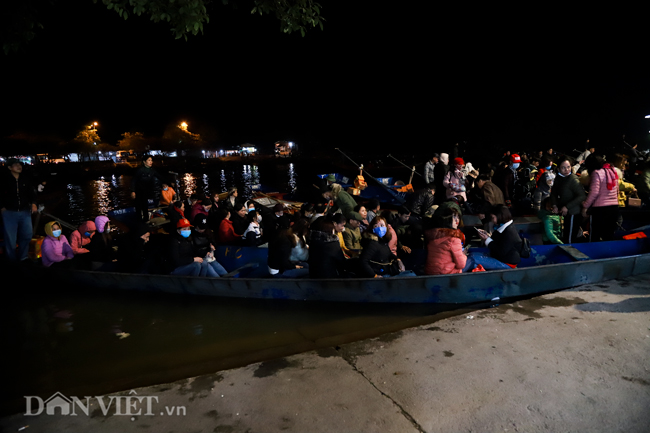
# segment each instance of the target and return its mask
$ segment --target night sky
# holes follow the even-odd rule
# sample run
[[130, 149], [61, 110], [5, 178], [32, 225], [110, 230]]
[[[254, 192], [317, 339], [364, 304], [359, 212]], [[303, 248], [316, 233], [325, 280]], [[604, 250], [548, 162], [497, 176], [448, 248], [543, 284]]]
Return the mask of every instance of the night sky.
[[622, 133], [642, 148], [649, 148], [650, 96], [647, 26], [640, 10], [593, 9], [577, 11], [530, 5], [513, 8], [486, 4], [477, 9], [468, 3], [440, 6], [426, 2], [393, 3], [391, 7], [367, 2], [321, 2], [326, 30], [314, 29], [305, 36], [281, 33], [275, 17], [252, 15], [245, 1], [236, 9], [213, 2], [204, 35], [176, 41], [167, 27], [138, 16], [125, 21], [102, 5], [89, 1], [63, 2], [40, 18], [46, 28], [19, 53], [2, 56], [3, 112], [0, 134], [5, 137], [18, 132], [54, 135], [69, 140], [88, 122], [99, 121], [101, 138], [114, 144], [126, 130], [160, 137], [167, 125], [187, 120], [191, 129], [223, 147], [248, 142], [264, 147], [278, 140], [293, 140], [303, 147], [340, 148], [355, 150], [420, 150], [444, 151], [457, 141], [468, 141], [470, 148], [565, 149], [581, 148], [587, 138], [597, 145], [619, 143]]

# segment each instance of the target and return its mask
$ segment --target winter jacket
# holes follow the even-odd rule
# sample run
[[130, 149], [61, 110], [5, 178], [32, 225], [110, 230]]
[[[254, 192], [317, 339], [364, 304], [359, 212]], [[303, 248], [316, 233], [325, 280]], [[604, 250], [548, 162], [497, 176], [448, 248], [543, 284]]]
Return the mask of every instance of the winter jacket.
[[467, 257], [462, 250], [462, 234], [458, 229], [440, 228], [425, 231], [425, 240], [427, 247], [427, 257], [424, 269], [425, 274], [433, 275], [461, 273], [466, 264]]
[[194, 257], [199, 257], [193, 243], [191, 236], [187, 238], [182, 237], [177, 231], [173, 233], [172, 232], [169, 247], [169, 254], [168, 256], [171, 267], [170, 271], [182, 266], [190, 264], [194, 262]]
[[563, 244], [560, 238], [562, 237], [562, 218], [561, 216], [548, 211], [545, 209], [540, 209], [538, 212], [538, 217], [541, 221], [543, 226], [542, 238], [544, 242], [555, 244]]
[[349, 249], [353, 249], [357, 250], [361, 249], [361, 234], [359, 226], [355, 229], [346, 223], [345, 230], [342, 234], [344, 242], [345, 247], [349, 250]]
[[503, 231], [502, 233], [497, 230], [494, 231], [491, 236], [492, 241], [487, 244], [490, 252], [490, 256], [504, 263], [512, 265], [518, 265], [521, 259], [519, 253], [522, 241], [512, 221]]
[[24, 211], [32, 209], [32, 204], [36, 204], [36, 192], [34, 187], [27, 176], [22, 172], [17, 180], [6, 167], [2, 167], [5, 173], [0, 176], [0, 209], [4, 208], [11, 211]]
[[618, 181], [616, 172], [612, 169], [608, 168], [602, 168], [604, 169], [594, 170], [590, 175], [591, 179], [589, 187], [589, 193], [584, 207], [587, 208], [591, 207], [618, 206]]
[[335, 211], [340, 208], [342, 214], [347, 218], [349, 218], [351, 212], [353, 212], [356, 202], [350, 194], [343, 190], [339, 184], [332, 184], [332, 192], [334, 196], [334, 206], [331, 210]]
[[268, 267], [272, 269], [277, 270], [281, 273], [287, 270], [295, 269], [296, 265], [290, 261], [292, 250], [292, 244], [290, 239], [286, 235], [281, 235], [276, 237], [273, 241], [269, 242], [268, 255]]
[[234, 230], [232, 221], [228, 219], [223, 219], [220, 224], [218, 234], [219, 242], [223, 244], [231, 244], [239, 242], [242, 238], [241, 235], [237, 235]]
[[586, 198], [586, 194], [576, 175], [571, 174], [565, 177], [557, 174], [552, 187], [550, 196], [552, 205], [556, 206], [560, 209], [565, 206], [568, 210], [568, 215], [576, 215], [580, 213], [580, 208], [581, 204]]
[[434, 204], [434, 197], [430, 189], [426, 188], [418, 191], [411, 195], [411, 200], [409, 208], [411, 212], [419, 216], [423, 217], [430, 209]]
[[467, 200], [466, 191], [465, 178], [460, 170], [456, 170], [455, 168], [450, 170], [445, 176], [443, 181], [443, 185], [446, 189], [446, 197], [451, 198], [457, 196], [462, 196], [465, 201]]
[[195, 221], [196, 216], [200, 214], [205, 215], [207, 219], [208, 214], [208, 211], [205, 210], [203, 206], [200, 202], [196, 202], [191, 208], [189, 221]]
[[153, 197], [155, 194], [156, 186], [156, 182], [162, 182], [161, 178], [153, 168], [148, 168], [143, 165], [141, 165], [136, 171], [131, 181], [131, 191], [136, 193], [137, 196]]
[[385, 240], [385, 236], [381, 239], [373, 233], [366, 232], [363, 237], [362, 244], [363, 249], [359, 259], [359, 277], [363, 277], [370, 278], [376, 275], [389, 275], [396, 273], [391, 271], [396, 268], [393, 263], [398, 259], [396, 255], [392, 253], [388, 244]]
[[427, 161], [425, 165], [424, 172], [424, 179], [426, 184], [434, 182], [435, 176], [434, 172], [435, 166], [435, 164], [431, 161]]
[[73, 258], [74, 254], [65, 236], [61, 234], [58, 238], [53, 236], [52, 231], [52, 227], [55, 223], [59, 224], [55, 221], [45, 224], [45, 232], [47, 236], [43, 241], [41, 246], [42, 260], [43, 266], [48, 267], [55, 263], [60, 262], [64, 260]]
[[308, 261], [310, 278], [336, 278], [340, 277], [345, 259], [336, 234], [312, 230], [310, 233], [310, 252]]
[[106, 226], [106, 225], [109, 221], [109, 217], [101, 215], [97, 217], [96, 217], [94, 222], [95, 222], [96, 229], [98, 233], [104, 233]]
[[[95, 223], [92, 221], [86, 221], [79, 226], [79, 229], [72, 232], [70, 241], [70, 245], [75, 255], [80, 254], [88, 253], [89, 249], [83, 247], [90, 243], [96, 229]], [[92, 232], [89, 238], [85, 234], [85, 232]]]

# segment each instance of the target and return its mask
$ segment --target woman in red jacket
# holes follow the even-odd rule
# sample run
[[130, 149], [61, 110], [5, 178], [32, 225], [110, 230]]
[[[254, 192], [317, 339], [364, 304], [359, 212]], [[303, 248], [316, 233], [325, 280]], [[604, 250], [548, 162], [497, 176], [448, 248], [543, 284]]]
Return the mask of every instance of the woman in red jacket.
[[460, 221], [460, 216], [454, 208], [448, 208], [441, 217], [440, 227], [427, 230], [424, 233], [427, 251], [427, 258], [424, 269], [425, 274], [432, 275], [461, 273], [465, 267], [467, 262], [467, 257], [463, 250], [464, 235], [458, 228]]
[[224, 218], [220, 222], [218, 233], [219, 242], [223, 244], [235, 244], [241, 242], [242, 236], [237, 234], [234, 229], [232, 221], [230, 219], [231, 215], [230, 211], [224, 209], [223, 211], [225, 214]]

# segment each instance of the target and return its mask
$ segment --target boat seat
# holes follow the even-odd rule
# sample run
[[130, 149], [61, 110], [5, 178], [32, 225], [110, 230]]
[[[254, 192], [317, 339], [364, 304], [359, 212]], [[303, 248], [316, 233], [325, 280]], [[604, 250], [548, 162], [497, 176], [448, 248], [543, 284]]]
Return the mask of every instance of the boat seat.
[[248, 263], [226, 274], [220, 277], [225, 278], [231, 278], [236, 277], [243, 271], [249, 269], [251, 270], [259, 267], [259, 263], [253, 262], [252, 263]]
[[590, 260], [590, 257], [578, 250], [574, 247], [570, 245], [559, 245], [557, 246], [574, 260], [572, 261], [581, 261]]

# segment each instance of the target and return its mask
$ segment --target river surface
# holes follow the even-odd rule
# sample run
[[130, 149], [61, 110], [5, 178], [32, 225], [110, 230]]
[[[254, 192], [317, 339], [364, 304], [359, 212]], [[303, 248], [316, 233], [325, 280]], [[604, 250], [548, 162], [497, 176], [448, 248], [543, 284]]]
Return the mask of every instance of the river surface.
[[[45, 399], [58, 391], [65, 395], [92, 396], [142, 386], [169, 382], [309, 350], [333, 346], [437, 320], [449, 315], [465, 312], [449, 306], [411, 305], [381, 305], [183, 297], [160, 294], [96, 290], [92, 287], [60, 288], [55, 281], [46, 281], [41, 288], [22, 287], [19, 282], [10, 288], [14, 295], [5, 304], [2, 329], [9, 366], [4, 369], [3, 394], [7, 401], [1, 412], [12, 413], [23, 411], [25, 406], [24, 396], [37, 395]], [[334, 171], [331, 167], [321, 168], [307, 163], [299, 168], [294, 163], [273, 163], [263, 165], [232, 164], [204, 172], [178, 173], [179, 190], [185, 197], [197, 191], [207, 192], [222, 191], [233, 185], [239, 186], [245, 196], [249, 194], [251, 185], [261, 183], [285, 191], [295, 188], [310, 190], [316, 173]], [[129, 175], [104, 173], [82, 179], [59, 179], [48, 183], [48, 190], [50, 208], [60, 218], [76, 224], [112, 209], [129, 206]]]

